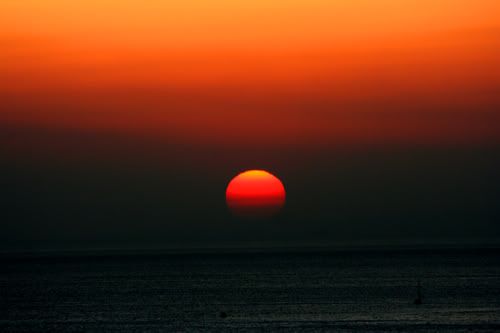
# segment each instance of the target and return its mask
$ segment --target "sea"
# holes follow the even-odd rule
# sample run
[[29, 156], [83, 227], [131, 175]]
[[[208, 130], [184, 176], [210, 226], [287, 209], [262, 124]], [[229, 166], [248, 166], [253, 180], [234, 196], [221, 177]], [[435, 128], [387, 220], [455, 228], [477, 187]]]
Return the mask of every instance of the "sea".
[[288, 250], [182, 252], [96, 253], [5, 254], [0, 257], [0, 332], [284, 332], [500, 332], [500, 250], [494, 248], [428, 249], [398, 249]]

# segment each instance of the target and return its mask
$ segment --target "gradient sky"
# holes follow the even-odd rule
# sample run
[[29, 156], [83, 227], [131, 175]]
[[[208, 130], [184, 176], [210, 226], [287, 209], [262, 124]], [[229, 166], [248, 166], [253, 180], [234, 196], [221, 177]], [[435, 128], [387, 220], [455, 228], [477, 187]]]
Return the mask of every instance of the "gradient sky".
[[[50, 247], [60, 243], [87, 246], [131, 243], [179, 244], [257, 241], [351, 241], [374, 239], [486, 238], [499, 236], [500, 102], [500, 3], [495, 0], [461, 0], [245, 1], [19, 0], [3, 0], [0, 5], [0, 157], [5, 207], [0, 232], [5, 248]], [[281, 217], [269, 224], [239, 225], [230, 218], [224, 205], [224, 191], [228, 181], [238, 172], [251, 168], [268, 169], [284, 181], [289, 201]]]

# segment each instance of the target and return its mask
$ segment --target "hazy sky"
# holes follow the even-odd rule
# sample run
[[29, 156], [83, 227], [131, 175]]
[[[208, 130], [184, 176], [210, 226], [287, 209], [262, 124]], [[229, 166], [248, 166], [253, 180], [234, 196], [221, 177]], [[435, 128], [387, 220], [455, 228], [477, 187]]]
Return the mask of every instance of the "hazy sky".
[[[392, 0], [316, 1], [120, 1], [8, 0], [0, 2], [0, 192], [4, 208], [0, 213], [1, 249], [64, 247], [223, 244], [249, 241], [292, 242], [343, 242], [380, 240], [486, 239], [498, 237], [500, 229], [500, 149], [500, 4], [497, 0], [409, 1]], [[233, 175], [250, 168], [268, 169], [282, 179], [287, 190], [287, 206], [276, 220], [251, 224], [232, 219], [225, 206], [223, 190]]]

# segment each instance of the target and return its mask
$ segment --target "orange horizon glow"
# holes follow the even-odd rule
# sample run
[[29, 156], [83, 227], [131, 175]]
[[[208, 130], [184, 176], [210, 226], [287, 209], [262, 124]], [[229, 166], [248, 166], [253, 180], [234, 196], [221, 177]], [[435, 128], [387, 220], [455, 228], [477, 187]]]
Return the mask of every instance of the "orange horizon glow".
[[420, 1], [382, 0], [353, 0], [233, 1], [225, 0], [195, 1], [79, 0], [6, 0], [0, 3], [0, 125], [15, 128], [36, 128], [113, 133], [135, 136], [151, 136], [173, 141], [219, 145], [328, 145], [379, 144], [471, 145], [500, 144], [500, 24], [498, 20], [500, 2], [493, 0], [426, 0]]

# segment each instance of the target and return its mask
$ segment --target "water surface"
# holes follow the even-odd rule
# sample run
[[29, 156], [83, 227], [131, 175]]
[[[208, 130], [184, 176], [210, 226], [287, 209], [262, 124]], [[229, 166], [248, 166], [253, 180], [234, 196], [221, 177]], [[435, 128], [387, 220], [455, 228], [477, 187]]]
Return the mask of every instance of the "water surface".
[[[331, 252], [171, 254], [46, 256], [42, 257], [2, 258], [0, 273], [0, 332], [53, 331], [79, 332], [84, 331], [194, 331], [255, 330], [364, 332], [398, 331], [413, 332], [488, 332], [500, 330], [500, 252], [496, 250], [438, 250], [335, 251]], [[423, 304], [419, 306], [413, 304], [418, 279], [422, 283]], [[221, 318], [221, 312], [226, 312], [227, 318]]]

